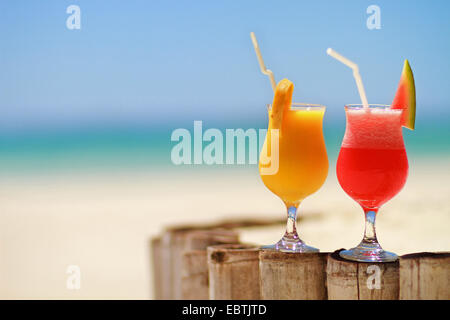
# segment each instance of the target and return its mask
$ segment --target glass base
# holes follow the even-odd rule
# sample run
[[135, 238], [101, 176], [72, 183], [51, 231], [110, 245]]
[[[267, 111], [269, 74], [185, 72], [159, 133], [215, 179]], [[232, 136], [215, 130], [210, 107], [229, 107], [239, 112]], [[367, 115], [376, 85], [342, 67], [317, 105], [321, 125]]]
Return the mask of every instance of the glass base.
[[378, 243], [366, 243], [362, 242], [356, 247], [348, 250], [344, 250], [339, 253], [340, 256], [345, 259], [360, 262], [376, 262], [374, 263], [381, 262], [393, 262], [397, 260], [398, 256], [394, 253], [383, 250]]
[[266, 245], [261, 247], [261, 249], [278, 251], [292, 253], [302, 253], [315, 252], [319, 252], [319, 249], [312, 247], [308, 246], [302, 241], [298, 239], [294, 240], [295, 239], [287, 239], [283, 237], [280, 241], [273, 245]]

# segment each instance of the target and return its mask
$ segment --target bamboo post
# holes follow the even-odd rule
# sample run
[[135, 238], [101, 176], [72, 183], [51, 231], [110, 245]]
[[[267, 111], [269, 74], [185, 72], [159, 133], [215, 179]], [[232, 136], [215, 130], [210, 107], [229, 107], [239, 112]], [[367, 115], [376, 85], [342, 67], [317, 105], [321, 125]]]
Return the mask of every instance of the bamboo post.
[[261, 299], [266, 300], [293, 300], [297, 299], [308, 300], [327, 300], [326, 277], [326, 269], [327, 253], [289, 253], [267, 250], [261, 250], [259, 255], [260, 261], [260, 275]]
[[166, 229], [161, 236], [159, 259], [160, 257], [159, 268], [161, 272], [159, 275], [155, 273], [154, 278], [159, 278], [154, 284], [157, 291], [156, 286], [160, 285], [160, 292], [156, 295], [160, 299], [168, 300], [175, 299], [176, 292], [180, 293], [180, 284], [179, 277], [176, 273], [176, 268], [179, 268], [181, 261], [181, 252], [184, 238], [186, 233], [204, 228], [204, 225], [183, 225], [181, 226], [176, 226]]
[[208, 291], [209, 284], [207, 262], [207, 255], [205, 250], [192, 250], [184, 253], [182, 257], [182, 266], [183, 264], [181, 283], [181, 299], [188, 300], [206, 300], [209, 298]]
[[[169, 233], [164, 233], [161, 237], [160, 245], [160, 249], [159, 258], [160, 256], [159, 269], [161, 270], [160, 279], [158, 280], [160, 288], [160, 292], [158, 295], [160, 299], [164, 300], [173, 299], [172, 288], [172, 279], [170, 269], [171, 271], [171, 256], [172, 254], [171, 249], [171, 245], [173, 234]], [[153, 277], [158, 277], [157, 273]]]
[[341, 249], [329, 255], [327, 265], [327, 278], [328, 300], [398, 300], [399, 294], [399, 261], [386, 263], [368, 263], [349, 261], [344, 259], [339, 256]]
[[[179, 225], [168, 228], [164, 231], [157, 246], [155, 242], [155, 250], [153, 250], [153, 241], [151, 241], [152, 247], [151, 252], [152, 263], [154, 275], [154, 297], [158, 299], [175, 299], [175, 291], [180, 292], [180, 284], [179, 277], [174, 275], [176, 266], [171, 267], [173, 259], [178, 266], [181, 263], [180, 250], [173, 250], [173, 248], [180, 247], [183, 240], [177, 240], [185, 233], [197, 230], [228, 229], [270, 226], [283, 223], [283, 220], [277, 219], [257, 219], [250, 217], [244, 217], [237, 219], [228, 219], [213, 223], [208, 223], [188, 225]], [[238, 242], [236, 239], [232, 242]]]
[[[235, 231], [229, 230], [216, 230], [195, 230], [176, 234], [173, 242], [171, 260], [171, 269], [172, 289], [173, 299], [208, 299], [208, 267], [206, 257], [206, 248], [211, 245], [231, 243], [237, 243], [239, 240], [238, 235]], [[199, 286], [196, 279], [200, 279], [205, 279]], [[199, 261], [192, 261], [196, 256]]]
[[[158, 262], [153, 261], [153, 264], [160, 265], [153, 270], [161, 270], [159, 274], [154, 274], [154, 279], [158, 279], [154, 282], [155, 296], [159, 299], [167, 300], [174, 299], [175, 294], [174, 291], [174, 279], [172, 271], [173, 267], [173, 262], [176, 258], [177, 254], [173, 251], [176, 247], [177, 239], [183, 234], [190, 231], [196, 230], [200, 226], [190, 225], [188, 226], [173, 227], [168, 229], [162, 234], [160, 242], [159, 256], [160, 261]], [[158, 257], [152, 254], [152, 259], [157, 259]], [[159, 285], [159, 293], [157, 293], [158, 289]]]
[[224, 245], [217, 245], [208, 247], [207, 252], [209, 275], [209, 299], [214, 300], [260, 300], [259, 267], [259, 249], [253, 245], [245, 244], [226, 244]]
[[405, 300], [450, 300], [450, 252], [430, 253], [426, 251], [421, 253], [409, 254], [400, 257], [400, 299]]
[[162, 276], [163, 272], [162, 263], [162, 241], [160, 237], [155, 237], [150, 240], [151, 252], [152, 273], [153, 275], [153, 295], [155, 300], [159, 300], [164, 299], [164, 289]]

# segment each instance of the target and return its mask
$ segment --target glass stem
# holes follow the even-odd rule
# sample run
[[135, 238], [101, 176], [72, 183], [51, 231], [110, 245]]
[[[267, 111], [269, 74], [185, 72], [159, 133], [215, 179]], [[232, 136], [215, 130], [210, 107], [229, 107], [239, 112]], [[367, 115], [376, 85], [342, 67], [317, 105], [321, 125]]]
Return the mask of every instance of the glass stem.
[[284, 239], [295, 240], [299, 239], [299, 237], [297, 231], [296, 223], [297, 213], [298, 204], [293, 204], [295, 205], [287, 205], [287, 213], [288, 217], [287, 218], [286, 231], [284, 237], [283, 236]]
[[364, 243], [371, 244], [376, 244], [378, 243], [376, 235], [375, 224], [376, 216], [378, 209], [364, 209], [365, 217], [365, 226], [364, 237], [362, 242]]

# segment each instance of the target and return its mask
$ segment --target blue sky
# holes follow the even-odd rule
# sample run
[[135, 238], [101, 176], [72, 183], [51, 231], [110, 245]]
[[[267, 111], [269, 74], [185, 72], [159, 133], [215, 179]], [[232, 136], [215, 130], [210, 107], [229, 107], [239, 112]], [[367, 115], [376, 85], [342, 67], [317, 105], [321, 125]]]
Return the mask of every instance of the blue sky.
[[[277, 80], [287, 77], [295, 83], [294, 101], [327, 105], [327, 115], [331, 120], [344, 118], [343, 105], [360, 101], [350, 69], [326, 55], [326, 48], [331, 47], [358, 63], [370, 103], [390, 103], [395, 93], [404, 59], [408, 58], [415, 74], [418, 106], [418, 120], [430, 123], [439, 119], [449, 119], [450, 97], [450, 40], [450, 1], [285, 1], [281, 3], [272, 1], [117, 1], [83, 0], [11, 1], [0, 3], [0, 131], [46, 130], [50, 128], [117, 126], [174, 126], [195, 120], [226, 121], [265, 118], [265, 104], [270, 103], [272, 94], [268, 79], [260, 73], [249, 36], [251, 30], [257, 35], [267, 66], [274, 71]], [[67, 8], [71, 3], [81, 7], [81, 30], [66, 29]], [[366, 7], [376, 3], [381, 9], [381, 30], [368, 30]]]

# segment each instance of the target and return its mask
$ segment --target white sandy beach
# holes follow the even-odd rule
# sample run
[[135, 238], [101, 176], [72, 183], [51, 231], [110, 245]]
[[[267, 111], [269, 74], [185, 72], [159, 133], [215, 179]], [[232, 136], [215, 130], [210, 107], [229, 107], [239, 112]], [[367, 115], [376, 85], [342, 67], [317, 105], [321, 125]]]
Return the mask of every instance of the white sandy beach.
[[[263, 186], [256, 170], [242, 169], [236, 167], [221, 170], [201, 169], [188, 170], [130, 171], [107, 172], [94, 174], [84, 173], [8, 176], [0, 180], [0, 299], [36, 299], [51, 298], [74, 299], [147, 299], [152, 297], [148, 240], [166, 225], [195, 222], [210, 222], [224, 218], [239, 217], [285, 217], [283, 204]], [[384, 248], [399, 254], [423, 251], [450, 251], [450, 172], [447, 159], [438, 161], [421, 159], [411, 164], [408, 181], [403, 191], [381, 209], [377, 222], [378, 238]], [[341, 190], [334, 173], [334, 163], [330, 163], [330, 175], [321, 190], [303, 202], [299, 213], [306, 218], [299, 226], [300, 237], [309, 244], [325, 251], [354, 246], [360, 241], [363, 231], [362, 209]], [[282, 226], [244, 231], [241, 238], [245, 241], [264, 244], [274, 242], [282, 235]], [[81, 268], [81, 288], [77, 290], [66, 289], [67, 268], [70, 264]]]

